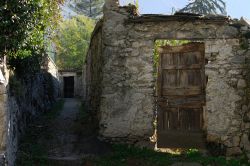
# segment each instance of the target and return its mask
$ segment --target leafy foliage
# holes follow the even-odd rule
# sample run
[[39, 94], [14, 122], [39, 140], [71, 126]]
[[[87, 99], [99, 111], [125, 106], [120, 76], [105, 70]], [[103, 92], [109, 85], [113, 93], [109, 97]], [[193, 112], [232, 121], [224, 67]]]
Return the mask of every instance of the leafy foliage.
[[[60, 18], [60, 10], [59, 6], [63, 0], [2, 0], [0, 3], [0, 55], [3, 56], [7, 55], [9, 59], [9, 66], [21, 72], [19, 74], [25, 74], [27, 70], [30, 72], [39, 70], [40, 66], [41, 56], [45, 54], [46, 41], [51, 36], [54, 29], [55, 29]], [[22, 71], [23, 69], [27, 69], [26, 71]]]
[[90, 40], [91, 34], [93, 30], [94, 26], [94, 21], [91, 19], [81, 15], [77, 15], [79, 16], [75, 16], [70, 19], [63, 21], [60, 25], [58, 33], [55, 37], [54, 41], [56, 46], [57, 54], [56, 62], [57, 66], [61, 69], [81, 69], [87, 52]]
[[226, 15], [226, 2], [225, 4], [224, 0], [188, 0], [191, 2], [182, 9], [178, 12], [182, 12], [193, 13], [205, 15], [212, 14], [219, 14]]
[[104, 4], [104, 0], [71, 0], [68, 4], [69, 8], [70, 8], [75, 12], [78, 14], [84, 15], [93, 19], [96, 19], [101, 17], [102, 15], [102, 8]]
[[130, 5], [134, 5], [138, 10], [139, 8], [139, 0], [125, 0], [125, 4], [129, 6]]

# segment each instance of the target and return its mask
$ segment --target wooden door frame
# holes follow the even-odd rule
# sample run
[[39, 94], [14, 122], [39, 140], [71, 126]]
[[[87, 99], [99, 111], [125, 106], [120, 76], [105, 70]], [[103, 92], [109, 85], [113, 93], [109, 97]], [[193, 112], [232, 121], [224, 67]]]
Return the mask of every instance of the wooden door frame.
[[[192, 103], [188, 105], [180, 105], [179, 104], [178, 109], [183, 107], [184, 108], [188, 108], [199, 109], [201, 110], [203, 115], [201, 115], [202, 121], [202, 128], [204, 128], [204, 113], [203, 106], [205, 105], [205, 92], [206, 88], [205, 73], [205, 49], [204, 42], [200, 43], [201, 42], [198, 43], [194, 42], [193, 44], [192, 42], [187, 44], [191, 47], [187, 47], [188, 49], [182, 51], [191, 52], [193, 48], [194, 50], [194, 51], [198, 51], [201, 53], [202, 61], [200, 68], [202, 72], [201, 73], [201, 85], [202, 89], [201, 96], [203, 96], [204, 98], [204, 102], [196, 103]], [[159, 100], [164, 100], [165, 95], [164, 97], [162, 94], [162, 83], [163, 79], [162, 68], [162, 53], [159, 53], [158, 70], [157, 85], [156, 83], [157, 101], [158, 101], [156, 104], [158, 108], [157, 111], [157, 121], [161, 121], [160, 122], [162, 123], [163, 122], [162, 117], [163, 119], [163, 115], [159, 116], [159, 113], [164, 114], [164, 111], [159, 110], [160, 108], [158, 105]], [[168, 49], [167, 53], [171, 52], [171, 51], [176, 53], [176, 49], [177, 50], [181, 47], [183, 47], [183, 45], [180, 46], [167, 46], [159, 47], [157, 51], [160, 49], [163, 49], [159, 51], [162, 51]], [[185, 143], [181, 145], [182, 147], [186, 148], [188, 148], [188, 146], [193, 146], [195, 142], [193, 143], [190, 139], [191, 143], [189, 145], [187, 141], [186, 144], [187, 146], [185, 147]], [[173, 106], [166, 104], [166, 109], [176, 108], [178, 107]], [[161, 127], [159, 127], [159, 124], [158, 122], [157, 123], [157, 132], [161, 131]], [[193, 46], [197, 46], [197, 44], [200, 44], [199, 49], [194, 49]], [[200, 139], [202, 135], [201, 134], [197, 134], [196, 136], [197, 140], [199, 137]], [[173, 146], [169, 148], [177, 148]], [[167, 98], [167, 102], [168, 104], [168, 100]], [[159, 136], [157, 133], [157, 137]], [[160, 125], [164, 125], [162, 124], [160, 124]]]

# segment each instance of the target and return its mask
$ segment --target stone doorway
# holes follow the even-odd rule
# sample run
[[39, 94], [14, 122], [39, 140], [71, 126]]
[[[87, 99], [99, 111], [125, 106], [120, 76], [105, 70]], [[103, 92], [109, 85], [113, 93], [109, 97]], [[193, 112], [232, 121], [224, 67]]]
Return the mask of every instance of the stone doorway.
[[205, 50], [204, 43], [197, 42], [193, 42], [177, 46], [166, 46], [158, 47], [159, 57], [157, 87], [157, 148], [205, 148], [205, 139], [203, 131], [204, 120], [203, 119], [203, 107], [205, 104], [205, 57], [204, 59]]
[[73, 98], [74, 96], [74, 76], [70, 76], [68, 77], [63, 77], [64, 85], [64, 98]]

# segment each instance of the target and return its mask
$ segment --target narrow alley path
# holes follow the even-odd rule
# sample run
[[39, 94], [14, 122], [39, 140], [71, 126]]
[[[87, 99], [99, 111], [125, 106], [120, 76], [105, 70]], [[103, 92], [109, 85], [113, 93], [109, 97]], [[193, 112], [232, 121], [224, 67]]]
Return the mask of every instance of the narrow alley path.
[[80, 112], [85, 110], [81, 110], [81, 104], [80, 100], [76, 99], [64, 99], [64, 106], [62, 110], [51, 125], [50, 128], [50, 133], [52, 133], [52, 138], [49, 142], [48, 156], [49, 160], [63, 164], [67, 163], [76, 165], [81, 164], [82, 160], [85, 156], [94, 155], [98, 155], [102, 154], [106, 152], [108, 148], [106, 144], [99, 141], [95, 132], [95, 126], [93, 121], [90, 116], [86, 115], [86, 112]]
[[78, 139], [77, 133], [73, 130], [74, 126], [75, 121], [76, 122], [80, 107], [80, 101], [76, 99], [65, 99], [64, 107], [60, 113], [56, 118], [52, 124], [50, 128], [50, 133], [52, 133], [52, 137], [53, 139], [49, 141], [51, 149], [48, 150], [48, 152], [49, 158], [54, 159], [58, 159], [58, 160], [62, 159], [75, 160], [81, 158], [81, 157], [74, 145], [77, 143], [77, 139]]
[[[88, 111], [84, 109], [79, 99], [63, 99], [64, 103], [61, 109], [57, 111], [54, 110], [43, 117], [37, 120], [35, 124], [33, 124], [23, 142], [20, 147], [20, 152], [19, 162], [18, 166], [27, 166], [35, 164], [39, 166], [84, 166], [84, 158], [93, 156], [93, 157], [109, 153], [110, 151], [110, 146], [107, 144], [97, 139], [96, 121], [90, 115]], [[32, 155], [29, 157], [27, 156]]]

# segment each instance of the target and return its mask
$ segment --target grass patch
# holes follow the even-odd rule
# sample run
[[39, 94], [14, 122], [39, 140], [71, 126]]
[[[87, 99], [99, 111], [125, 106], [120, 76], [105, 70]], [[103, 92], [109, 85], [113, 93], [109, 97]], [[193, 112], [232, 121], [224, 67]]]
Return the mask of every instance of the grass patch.
[[16, 165], [19, 166], [47, 166], [49, 165], [49, 161], [47, 159], [47, 146], [37, 141], [42, 137], [46, 140], [50, 140], [53, 136], [49, 131], [48, 133], [48, 126], [44, 124], [47, 124], [51, 122], [51, 121], [55, 119], [62, 109], [64, 104], [64, 100], [59, 100], [59, 101], [55, 103], [51, 110], [43, 115], [33, 124], [27, 129], [27, 133], [23, 137], [20, 143], [18, 152], [17, 157]]
[[175, 155], [153, 151], [153, 150], [137, 148], [132, 146], [122, 145], [113, 145], [113, 153], [102, 157], [100, 157], [86, 161], [86, 162], [90, 162], [94, 165], [99, 166], [141, 166], [139, 165], [148, 166], [167, 166], [177, 162], [182, 162], [199, 163], [206, 166], [208, 165], [215, 166], [245, 166], [249, 165], [248, 160], [244, 157], [237, 159], [231, 159], [229, 160], [224, 157], [206, 157], [197, 151], [191, 150], [181, 155]]
[[64, 100], [62, 99], [61, 99], [55, 103], [52, 108], [51, 111], [50, 111], [46, 113], [45, 112], [44, 118], [51, 120], [55, 119], [55, 117], [57, 117], [60, 112], [63, 108], [64, 104]]
[[90, 112], [86, 109], [84, 104], [82, 103], [80, 107], [79, 108], [79, 120], [83, 122], [86, 121], [88, 121], [91, 117]]
[[113, 153], [110, 155], [98, 158], [93, 162], [95, 162], [97, 166], [118, 166], [137, 165], [142, 165], [146, 166], [157, 165], [163, 165], [161, 164], [168, 165], [174, 162], [170, 161], [174, 158], [174, 156], [170, 154], [158, 153], [152, 150], [146, 149], [142, 149], [134, 147], [130, 147], [125, 145], [113, 145], [112, 150], [113, 148]]
[[94, 118], [90, 111], [88, 111], [83, 103], [82, 103], [79, 108], [79, 110], [77, 118], [75, 121], [74, 126], [73, 124], [72, 129], [78, 136], [83, 137], [92, 135], [96, 133], [96, 130], [98, 126], [97, 122]]
[[203, 165], [210, 165], [227, 166], [245, 166], [249, 165], [247, 157], [245, 156], [238, 157], [236, 160], [236, 158], [228, 159], [226, 157], [222, 156], [215, 157], [209, 156], [204, 156], [200, 153], [197, 151], [189, 151], [185, 154], [184, 155], [184, 159], [185, 159], [192, 162], [197, 162]]

